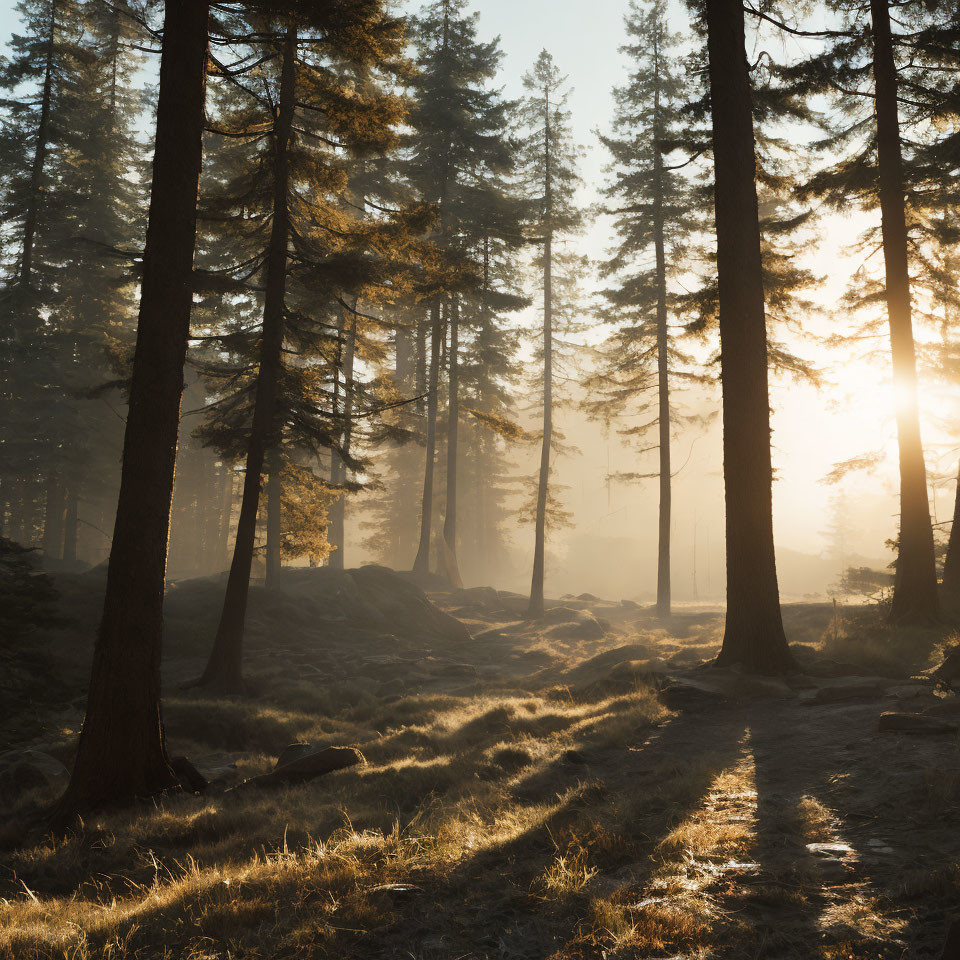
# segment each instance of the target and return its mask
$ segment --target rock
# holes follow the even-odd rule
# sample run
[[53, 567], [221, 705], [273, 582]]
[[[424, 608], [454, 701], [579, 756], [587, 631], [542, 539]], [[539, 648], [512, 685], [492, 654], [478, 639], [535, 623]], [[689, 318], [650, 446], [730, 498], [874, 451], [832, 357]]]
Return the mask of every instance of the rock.
[[177, 777], [184, 792], [198, 794], [207, 789], [210, 784], [189, 759], [182, 756], [171, 759], [170, 765]]
[[942, 682], [949, 684], [956, 680], [960, 680], [960, 644], [953, 646], [945, 651], [945, 657], [942, 663], [932, 672], [932, 677]]
[[316, 745], [306, 742], [296, 742], [289, 745], [282, 750], [278, 757], [275, 769], [290, 763], [303, 757], [317, 750]]
[[803, 691], [799, 697], [800, 702], [809, 705], [820, 705], [840, 702], [848, 700], [876, 698], [882, 696], [889, 682], [882, 678], [870, 677], [847, 677], [838, 678], [836, 682], [823, 682], [814, 689]]
[[502, 609], [502, 604], [497, 590], [491, 587], [475, 587], [456, 590], [450, 596], [452, 603], [459, 605], [470, 605], [481, 606], [496, 609]]
[[579, 765], [590, 763], [590, 758], [582, 752], [574, 749], [567, 749], [562, 755], [562, 759], [566, 762]]
[[881, 713], [878, 726], [879, 732], [894, 732], [914, 734], [937, 734], [952, 733], [960, 730], [960, 720], [955, 720], [924, 714], [892, 712]]
[[712, 667], [708, 670], [698, 672], [696, 676], [683, 676], [674, 678], [663, 690], [664, 702], [669, 706], [684, 706], [697, 700], [724, 699], [738, 700], [769, 697], [788, 698], [795, 695], [784, 679], [746, 674], [736, 670]]
[[69, 772], [65, 765], [49, 754], [33, 749], [19, 751], [13, 751], [0, 757], [0, 791], [17, 794], [39, 787], [45, 787], [55, 792], [60, 792], [65, 789], [69, 781]]
[[941, 960], [960, 960], [960, 920], [953, 920], [948, 929], [944, 946], [941, 956]]
[[930, 691], [930, 687], [926, 685], [918, 683], [910, 684], [899, 684], [886, 688], [886, 694], [900, 700], [913, 699], [927, 695]]
[[540, 622], [553, 625], [545, 632], [551, 637], [569, 639], [581, 639], [585, 640], [602, 638], [605, 632], [603, 625], [589, 612], [564, 606], [548, 609]]
[[642, 606], [636, 602], [628, 599], [622, 599], [620, 602], [621, 607], [631, 610], [638, 610], [642, 609]]
[[235, 789], [250, 786], [271, 786], [287, 783], [303, 783], [331, 772], [367, 762], [361, 752], [353, 747], [334, 747], [314, 749], [277, 766], [272, 772], [243, 781]]
[[381, 698], [397, 696], [403, 694], [407, 686], [401, 677], [396, 677], [383, 683], [377, 688], [376, 695]]
[[576, 599], [582, 601], [599, 601], [600, 598], [590, 593], [586, 592], [577, 596]]

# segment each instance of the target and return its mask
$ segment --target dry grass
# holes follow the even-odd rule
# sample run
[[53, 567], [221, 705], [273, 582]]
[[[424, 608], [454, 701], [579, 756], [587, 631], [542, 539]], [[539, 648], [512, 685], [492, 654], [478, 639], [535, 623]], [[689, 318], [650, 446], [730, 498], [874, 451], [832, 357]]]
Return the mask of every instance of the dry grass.
[[[634, 958], [779, 957], [789, 960], [899, 956], [912, 934], [903, 903], [924, 912], [957, 899], [960, 875], [950, 862], [835, 880], [805, 853], [805, 844], [851, 839], [866, 780], [835, 765], [844, 740], [813, 771], [769, 764], [779, 745], [758, 747], [766, 720], [724, 708], [712, 713], [671, 716], [656, 697], [656, 664], [693, 665], [714, 655], [723, 633], [716, 614], [679, 614], [667, 626], [639, 617], [598, 643], [541, 639], [526, 624], [486, 651], [432, 650], [408, 670], [428, 679], [401, 696], [381, 697], [376, 690], [398, 667], [358, 655], [352, 679], [310, 680], [311, 646], [295, 647], [289, 659], [260, 656], [269, 645], [252, 643], [252, 698], [221, 701], [174, 688], [164, 704], [171, 752], [188, 755], [206, 769], [225, 767], [227, 782], [267, 771], [285, 745], [296, 740], [357, 745], [369, 762], [309, 784], [262, 792], [215, 790], [204, 797], [172, 796], [139, 808], [102, 815], [68, 838], [42, 837], [26, 829], [30, 813], [51, 798], [38, 791], [20, 798], [0, 836], [0, 959], [5, 960], [363, 958]], [[948, 820], [956, 806], [958, 772], [896, 781], [914, 810]], [[804, 648], [832, 650], [832, 609], [800, 604], [785, 613], [789, 636]], [[44, 718], [44, 749], [68, 759], [79, 713]], [[866, 621], [843, 630], [847, 653], [866, 635]], [[818, 759], [825, 746], [818, 734], [798, 747]], [[864, 864], [870, 856], [864, 833], [853, 844]], [[175, 647], [186, 658], [195, 652], [184, 632]], [[883, 649], [902, 642], [881, 632]]]

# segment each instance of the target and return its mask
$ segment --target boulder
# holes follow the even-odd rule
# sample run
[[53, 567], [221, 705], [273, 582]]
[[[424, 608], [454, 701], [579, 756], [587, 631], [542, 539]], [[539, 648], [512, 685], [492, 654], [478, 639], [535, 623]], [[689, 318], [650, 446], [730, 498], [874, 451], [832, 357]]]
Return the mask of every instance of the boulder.
[[876, 677], [844, 677], [818, 684], [816, 688], [803, 691], [799, 697], [800, 702], [809, 705], [820, 705], [841, 702], [849, 700], [878, 698], [884, 695], [890, 681]]
[[960, 920], [953, 920], [948, 929], [941, 958], [941, 960], [960, 960]]
[[405, 681], [400, 677], [395, 677], [380, 684], [375, 694], [380, 698], [391, 697], [402, 695], [406, 688]]
[[[316, 748], [308, 744], [294, 744], [285, 751], [290, 758], [283, 763], [279, 762], [273, 771], [244, 781], [235, 789], [250, 786], [273, 786], [282, 784], [303, 783], [337, 770], [343, 769], [366, 762], [361, 752], [355, 748], [334, 746], [322, 748]], [[292, 747], [309, 747], [308, 751], [292, 751]]]
[[70, 777], [69, 772], [64, 764], [49, 754], [33, 749], [26, 749], [21, 751], [12, 751], [0, 757], [0, 791], [15, 794], [39, 787], [48, 789], [55, 792], [60, 792], [66, 788]]
[[455, 604], [485, 607], [497, 610], [502, 609], [502, 604], [497, 590], [491, 587], [475, 587], [456, 590], [452, 593], [450, 599]]
[[891, 712], [885, 712], [880, 715], [878, 727], [880, 732], [895, 732], [913, 734], [937, 734], [954, 733], [960, 730], [960, 720], [953, 720], [940, 716], [932, 716], [928, 714], [922, 714]]
[[760, 698], [791, 698], [794, 692], [783, 679], [742, 673], [737, 670], [712, 667], [693, 675], [675, 677], [662, 691], [664, 702], [669, 706], [682, 706], [699, 701], [714, 699], [738, 700]]
[[190, 760], [185, 757], [181, 756], [171, 759], [170, 764], [180, 783], [181, 788], [184, 792], [198, 794], [206, 790], [209, 785], [207, 780]]

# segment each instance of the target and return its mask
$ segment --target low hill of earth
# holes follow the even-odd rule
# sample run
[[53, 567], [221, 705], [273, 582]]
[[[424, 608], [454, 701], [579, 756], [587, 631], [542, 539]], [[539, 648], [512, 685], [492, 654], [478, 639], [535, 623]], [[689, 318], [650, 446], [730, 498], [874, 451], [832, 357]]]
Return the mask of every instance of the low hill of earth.
[[103, 571], [55, 574], [49, 623], [18, 640], [10, 662], [23, 666], [0, 677], [5, 708], [0, 724], [0, 958], [191, 957], [484, 958], [726, 956], [884, 958], [937, 956], [960, 891], [960, 697], [931, 676], [948, 628], [906, 631], [886, 627], [875, 609], [837, 610], [826, 604], [786, 605], [783, 617], [803, 674], [782, 679], [748, 677], [708, 666], [723, 636], [718, 611], [682, 611], [664, 621], [639, 605], [582, 594], [551, 601], [542, 621], [525, 620], [525, 597], [488, 588], [456, 590], [374, 566], [350, 571], [286, 569], [279, 591], [252, 590], [246, 645], [247, 697], [215, 698], [194, 687], [214, 634], [224, 585], [221, 578], [176, 583], [167, 594], [164, 711], [170, 755], [188, 757], [200, 775], [196, 793], [171, 795], [98, 817], [64, 840], [46, 838], [41, 813], [63, 786], [82, 716], [84, 688], [103, 585]]

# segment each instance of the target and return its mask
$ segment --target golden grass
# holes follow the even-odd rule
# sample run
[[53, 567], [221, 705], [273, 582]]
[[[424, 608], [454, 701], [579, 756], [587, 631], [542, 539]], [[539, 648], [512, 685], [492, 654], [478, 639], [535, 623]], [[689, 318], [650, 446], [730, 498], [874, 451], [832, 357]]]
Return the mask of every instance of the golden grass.
[[[903, 871], [898, 889], [873, 890], [868, 882], [829, 885], [802, 857], [805, 843], [841, 839], [845, 826], [842, 809], [814, 788], [761, 804], [748, 722], [719, 729], [714, 716], [672, 717], [643, 673], [608, 684], [609, 667], [573, 678], [572, 667], [627, 643], [644, 643], [675, 663], [695, 663], [714, 654], [723, 632], [719, 617], [697, 614], [667, 626], [634, 624], [631, 632], [592, 645], [524, 640], [539, 665], [556, 662], [537, 683], [515, 675], [489, 685], [473, 680], [387, 701], [375, 696], [376, 682], [315, 683], [259, 659], [251, 672], [256, 698], [232, 701], [177, 690], [164, 702], [171, 752], [220, 765], [234, 761], [237, 778], [269, 771], [282, 747], [297, 739], [359, 746], [369, 762], [300, 787], [176, 797], [90, 819], [80, 833], [64, 838], [31, 836], [15, 846], [16, 822], [7, 828], [0, 883], [0, 960], [364, 958], [399, 956], [414, 960], [523, 955], [565, 960], [580, 958], [740, 957], [775, 956], [797, 960], [871, 956], [861, 944], [906, 936], [895, 900], [950, 902], [960, 888], [960, 873], [944, 867]], [[917, 806], [946, 815], [958, 796], [956, 775], [917, 777]], [[808, 605], [785, 613], [791, 639], [814, 646], [829, 627], [830, 610]], [[52, 750], [67, 757], [76, 729], [59, 719], [46, 727]], [[671, 735], [682, 723], [702, 724], [704, 743]], [[19, 801], [13, 821], [50, 798], [37, 791]]]

